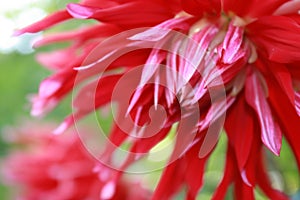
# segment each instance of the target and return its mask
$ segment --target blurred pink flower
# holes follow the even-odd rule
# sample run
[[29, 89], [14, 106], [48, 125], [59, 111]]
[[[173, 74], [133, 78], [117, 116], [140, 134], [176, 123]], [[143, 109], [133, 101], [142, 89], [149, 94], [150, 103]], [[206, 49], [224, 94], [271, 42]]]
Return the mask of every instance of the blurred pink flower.
[[[287, 196], [272, 188], [264, 162], [264, 146], [276, 155], [280, 155], [282, 137], [286, 138], [295, 156], [298, 167], [300, 169], [300, 136], [298, 132], [300, 121], [300, 84], [300, 52], [300, 20], [299, 16], [300, 2], [296, 0], [266, 0], [262, 2], [251, 0], [246, 1], [224, 0], [151, 0], [147, 1], [137, 0], [87, 0], [77, 4], [69, 4], [65, 10], [53, 14], [41, 21], [18, 31], [17, 33], [37, 32], [68, 19], [93, 19], [100, 22], [87, 28], [49, 36], [37, 42], [36, 46], [65, 41], [72, 42], [68, 48], [51, 53], [39, 54], [37, 58], [42, 64], [55, 70], [55, 74], [41, 82], [39, 93], [33, 100], [32, 115], [41, 115], [56, 105], [81, 82], [95, 75], [102, 74], [97, 81], [83, 87], [73, 102], [74, 114], [66, 119], [56, 132], [62, 132], [80, 118], [112, 101], [113, 92], [122, 78], [141, 65], [146, 65], [131, 78], [127, 78], [119, 91], [125, 96], [130, 87], [137, 87], [128, 102], [120, 102], [127, 106], [125, 112], [120, 114], [120, 121], [125, 121], [125, 116], [130, 115], [135, 123], [141, 126], [159, 119], [163, 116], [157, 106], [161, 105], [165, 109], [164, 118], [158, 126], [162, 128], [153, 136], [151, 128], [141, 133], [142, 137], [138, 138], [132, 136], [136, 129], [128, 124], [125, 131], [116, 122], [109, 137], [112, 143], [120, 147], [126, 139], [132, 142], [131, 152], [146, 153], [159, 142], [165, 138], [172, 126], [178, 122], [177, 137], [170, 164], [165, 169], [152, 199], [168, 199], [174, 196], [183, 186], [187, 184], [187, 199], [195, 199], [203, 184], [203, 177], [206, 163], [217, 141], [225, 119], [224, 127], [228, 138], [228, 147], [224, 176], [215, 192], [213, 199], [223, 199], [230, 183], [234, 183], [235, 199], [254, 199], [254, 190], [257, 185], [270, 199], [287, 199]], [[109, 37], [124, 31], [129, 31], [134, 28], [144, 28], [140, 32], [126, 38], [104, 42], [96, 54], [92, 54], [92, 49]], [[153, 48], [134, 49], [110, 62], [114, 55], [138, 44], [147, 46], [150, 42]], [[137, 159], [129, 156], [123, 166], [123, 170]], [[153, 105], [157, 111], [151, 121], [148, 112]], [[113, 149], [107, 149], [103, 157], [113, 154]], [[162, 70], [161, 65], [167, 65], [171, 70]], [[164, 49], [167, 45], [171, 52]], [[165, 88], [159, 83], [165, 83]], [[223, 92], [224, 99], [220, 98]]]
[[9, 153], [2, 163], [2, 173], [4, 181], [7, 185], [11, 186], [15, 196], [15, 198], [25, 200], [54, 200], [82, 200], [107, 199], [118, 200], [129, 199], [144, 200], [149, 199], [150, 192], [142, 187], [140, 183], [121, 180], [115, 186], [111, 180], [119, 173], [117, 171], [104, 166], [94, 160], [86, 151], [77, 136], [75, 131], [66, 133], [65, 135], [56, 136], [51, 134], [51, 130], [53, 130], [53, 126], [30, 123], [18, 129], [12, 129], [7, 133], [9, 138], [9, 142], [17, 147]]

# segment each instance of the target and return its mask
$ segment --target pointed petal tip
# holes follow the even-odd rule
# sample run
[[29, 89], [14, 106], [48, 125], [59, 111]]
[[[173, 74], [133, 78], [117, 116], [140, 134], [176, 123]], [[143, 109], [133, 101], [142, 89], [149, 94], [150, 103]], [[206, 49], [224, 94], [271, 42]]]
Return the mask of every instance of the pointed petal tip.
[[250, 187], [254, 187], [253, 186], [252, 182], [251, 184], [248, 178], [245, 170], [244, 169], [241, 173], [241, 176], [244, 183]]
[[41, 109], [36, 108], [32, 108], [30, 112], [30, 115], [34, 117], [41, 117], [43, 113], [43, 110]]
[[14, 37], [20, 36], [20, 35], [24, 34], [24, 31], [20, 30], [15, 30], [11, 36]]
[[272, 148], [273, 149], [269, 148], [273, 154], [274, 153], [276, 156], [280, 156], [281, 148], [282, 147], [274, 147]]
[[43, 40], [38, 40], [34, 42], [32, 46], [32, 48], [34, 48], [35, 49], [40, 47], [44, 45], [42, 41]]
[[66, 8], [69, 14], [75, 18], [82, 19], [87, 19], [93, 15], [93, 13], [92, 9], [79, 4], [73, 3], [71, 3], [67, 5]]
[[116, 188], [116, 183], [112, 181], [109, 182], [103, 186], [102, 190], [100, 194], [100, 199], [110, 199], [114, 196]]
[[262, 141], [267, 149], [271, 151], [271, 152], [277, 156], [280, 156], [281, 148], [281, 143], [274, 144], [276, 143], [270, 144], [267, 142], [262, 138]]
[[43, 98], [47, 98], [51, 96], [55, 93], [60, 89], [62, 85], [61, 82], [58, 81], [53, 79], [48, 78], [43, 81], [42, 82], [40, 85], [39, 92], [39, 96]]
[[59, 135], [63, 133], [70, 127], [70, 123], [69, 123], [66, 121], [64, 122], [57, 127], [52, 133], [52, 134], [57, 135]]
[[273, 141], [271, 142], [266, 139], [267, 138], [262, 137], [261, 139], [263, 143], [267, 148], [268, 149], [274, 154], [277, 156], [280, 156], [281, 149], [282, 143], [280, 138], [280, 140], [277, 138], [275, 138], [273, 139], [277, 141]]

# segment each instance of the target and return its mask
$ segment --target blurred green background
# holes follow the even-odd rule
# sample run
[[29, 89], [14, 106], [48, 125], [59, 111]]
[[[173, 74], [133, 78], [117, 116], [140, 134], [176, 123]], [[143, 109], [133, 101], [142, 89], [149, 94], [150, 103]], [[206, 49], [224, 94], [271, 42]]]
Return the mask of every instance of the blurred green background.
[[[0, 65], [1, 70], [0, 75], [0, 89], [1, 93], [0, 104], [0, 128], [2, 135], [4, 129], [9, 126], [18, 126], [22, 120], [27, 120], [32, 118], [29, 114], [30, 108], [29, 95], [37, 92], [39, 82], [46, 77], [51, 74], [50, 72], [39, 65], [35, 60], [34, 56], [37, 50], [32, 50], [30, 47], [31, 41], [42, 34], [25, 35], [18, 38], [8, 38], [13, 28], [21, 27], [32, 20], [43, 17], [47, 14], [64, 7], [68, 1], [65, 0], [61, 1], [41, 1], [34, 0], [30, 1], [26, 1], [17, 7], [13, 6], [5, 8], [0, 2], [0, 23], [12, 29], [7, 31], [2, 25], [0, 32]], [[290, 195], [294, 195], [294, 199], [300, 199], [300, 197], [296, 197], [296, 193], [299, 188], [299, 179], [294, 159], [286, 142], [284, 142], [281, 156], [278, 158], [268, 154], [270, 173], [273, 180], [274, 187], [284, 191]], [[224, 157], [226, 149], [226, 137], [222, 136], [221, 140], [209, 163], [207, 172], [205, 178], [207, 182], [201, 192], [198, 199], [210, 199], [210, 195], [213, 191], [218, 181], [222, 175], [222, 170], [224, 166]], [[45, 119], [60, 122], [70, 111], [70, 107], [67, 101], [66, 101], [48, 115]], [[9, 188], [0, 184], [0, 199], [3, 200], [9, 199]], [[9, 150], [10, 146], [0, 139], [0, 156], [4, 157]], [[156, 183], [158, 174], [152, 175], [153, 183]], [[258, 190], [257, 195], [257, 199], [265, 199]], [[67, 28], [61, 25], [55, 31]], [[50, 48], [56, 48], [52, 46], [41, 50], [46, 51]], [[16, 5], [15, 0], [10, 3]], [[30, 15], [37, 18], [32, 19]], [[72, 23], [66, 26], [73, 26]], [[228, 199], [232, 199], [229, 194]], [[183, 198], [179, 196], [178, 199]]]

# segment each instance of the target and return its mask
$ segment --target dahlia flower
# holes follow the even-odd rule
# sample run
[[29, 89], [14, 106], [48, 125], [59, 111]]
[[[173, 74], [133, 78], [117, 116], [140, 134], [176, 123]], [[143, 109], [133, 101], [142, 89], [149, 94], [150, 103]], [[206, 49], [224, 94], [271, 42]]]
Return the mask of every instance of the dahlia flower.
[[[113, 188], [110, 183], [113, 178], [117, 176], [118, 172], [104, 166], [97, 162], [88, 154], [77, 136], [75, 131], [69, 132], [67, 134], [55, 137], [50, 133], [53, 129], [53, 125], [45, 124], [39, 124], [29, 123], [17, 129], [12, 129], [7, 132], [7, 141], [16, 146], [4, 159], [1, 165], [3, 181], [9, 186], [14, 186], [14, 199], [31, 200], [37, 199], [50, 200], [56, 199], [59, 200], [75, 200], [112, 199], [116, 200], [121, 199], [128, 199], [133, 200], [149, 199], [150, 192], [142, 187], [140, 182], [129, 182], [124, 179], [119, 181]], [[101, 169], [101, 173], [98, 173], [99, 169]]]
[[167, 138], [172, 127], [176, 129], [176, 141], [171, 155], [153, 195], [152, 199], [169, 199], [174, 197], [182, 188], [186, 188], [186, 199], [195, 199], [203, 184], [203, 178], [206, 164], [217, 143], [220, 134], [223, 128], [228, 138], [226, 162], [223, 177], [211, 199], [223, 199], [229, 186], [233, 184], [235, 199], [254, 199], [254, 188], [259, 187], [269, 199], [288, 199], [288, 196], [272, 187], [265, 164], [265, 152], [269, 151], [279, 156], [283, 137], [287, 140], [295, 157], [298, 168], [300, 170], [300, 137], [298, 130], [300, 123], [300, 67], [300, 41], [300, 1], [294, 0], [237, 1], [233, 0], [147, 0], [85, 0], [77, 4], [68, 4], [65, 10], [59, 11], [32, 25], [17, 31], [18, 34], [42, 31], [66, 20], [77, 19], [84, 21], [90, 19], [97, 22], [80, 29], [47, 36], [36, 43], [36, 47], [64, 41], [71, 42], [68, 47], [49, 53], [42, 53], [37, 56], [38, 61], [55, 71], [53, 75], [46, 79], [41, 83], [38, 95], [33, 98], [32, 115], [41, 115], [50, 110], [75, 88], [80, 88], [73, 100], [74, 112], [56, 129], [56, 133], [62, 132], [95, 109], [99, 109], [112, 102], [117, 104], [118, 111], [109, 134], [106, 148], [100, 156], [100, 160], [106, 164], [111, 166], [113, 153], [121, 146], [129, 143], [128, 155], [118, 169], [124, 170], [137, 160], [143, 158], [159, 143]]

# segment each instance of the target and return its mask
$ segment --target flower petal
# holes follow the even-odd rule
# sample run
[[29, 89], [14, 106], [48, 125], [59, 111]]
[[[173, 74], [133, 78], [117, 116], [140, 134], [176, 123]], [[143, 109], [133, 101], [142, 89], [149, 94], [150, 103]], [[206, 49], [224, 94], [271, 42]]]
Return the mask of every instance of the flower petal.
[[292, 0], [294, 1], [289, 1], [280, 6], [275, 12], [274, 15], [281, 15], [294, 14], [298, 14], [298, 13], [300, 9], [300, 1], [298, 0]]
[[39, 21], [31, 25], [16, 31], [14, 34], [16, 36], [26, 33], [35, 33], [46, 29], [56, 24], [64, 21], [73, 17], [65, 10], [63, 10], [54, 13]]
[[236, 100], [229, 110], [226, 116], [225, 126], [225, 130], [227, 134], [229, 139], [229, 143], [233, 146], [233, 150], [235, 154], [239, 171], [242, 172], [250, 155], [252, 145], [254, 129], [253, 114], [252, 110], [250, 108], [246, 103], [242, 93]]
[[287, 200], [290, 198], [284, 194], [283, 193], [272, 188], [272, 185], [267, 174], [263, 161], [263, 156], [261, 155], [256, 155], [260, 158], [258, 158], [258, 162], [256, 163], [257, 179], [257, 183], [258, 185], [262, 190], [270, 199]]
[[[299, 130], [300, 118], [297, 113], [294, 106], [290, 101], [286, 95], [281, 95], [285, 93], [284, 92], [274, 77], [268, 76], [269, 100], [277, 115], [281, 126], [285, 134], [285, 136], [289, 143], [296, 159], [298, 167], [299, 170], [300, 168], [300, 148], [299, 144], [300, 138]], [[268, 74], [269, 75], [269, 71]]]
[[202, 16], [206, 13], [210, 14], [214, 14], [218, 15], [220, 13], [221, 7], [221, 1], [219, 0], [205, 0], [207, 1], [199, 0], [181, 0], [182, 7], [184, 11], [192, 15], [197, 16]]
[[97, 25], [90, 27], [86, 28], [75, 31], [73, 30], [68, 32], [60, 33], [61, 34], [48, 35], [44, 38], [34, 43], [34, 47], [38, 47], [58, 42], [64, 42], [68, 41], [72, 42], [77, 41], [77, 45], [78, 45], [86, 41], [95, 39], [96, 38], [108, 37], [112, 35], [114, 35], [120, 32], [120, 29], [113, 25], [107, 24], [99, 24], [101, 25]]
[[[152, 197], [152, 199], [171, 199], [179, 190], [183, 184], [184, 176], [186, 168], [185, 169], [186, 164], [182, 158], [181, 158], [177, 160], [168, 165], [164, 170], [159, 182], [156, 188]], [[176, 175], [176, 176], [173, 175], [177, 174]]]
[[233, 12], [237, 15], [241, 17], [258, 17], [267, 15], [271, 15], [275, 10], [283, 4], [289, 0], [266, 0], [262, 2], [261, 1], [259, 2], [254, 0], [245, 2], [246, 1], [232, 0], [223, 0], [222, 3], [223, 8], [225, 12]]
[[296, 21], [289, 17], [283, 16], [265, 16], [267, 17], [262, 17], [247, 26], [248, 33], [248, 37], [259, 47], [258, 49], [271, 60], [276, 62], [285, 63], [290, 63], [300, 61], [300, 56], [299, 52], [300, 46], [300, 25]]
[[246, 82], [246, 86], [245, 93], [247, 102], [256, 112], [259, 118], [261, 129], [261, 138], [263, 143], [276, 155], [280, 154], [282, 134], [278, 124], [274, 121], [271, 110], [268, 104], [265, 93], [263, 89], [261, 81], [259, 79], [258, 72], [250, 72], [247, 78]]
[[233, 180], [235, 171], [234, 154], [233, 150], [230, 146], [229, 148], [228, 146], [226, 156], [226, 161], [223, 178], [222, 179], [214, 193], [211, 199], [214, 200], [225, 199], [226, 192], [230, 185]]
[[70, 14], [75, 18], [84, 19], [96, 19], [100, 21], [105, 22], [116, 24], [121, 26], [124, 28], [131, 28], [143, 26], [151, 26], [156, 25], [161, 22], [170, 18], [173, 16], [168, 9], [154, 2], [148, 1], [135, 1], [133, 2], [127, 3], [109, 8], [101, 8], [81, 5], [72, 3], [67, 5], [67, 9]]
[[299, 117], [300, 115], [300, 92], [295, 92], [295, 107], [298, 114]]

